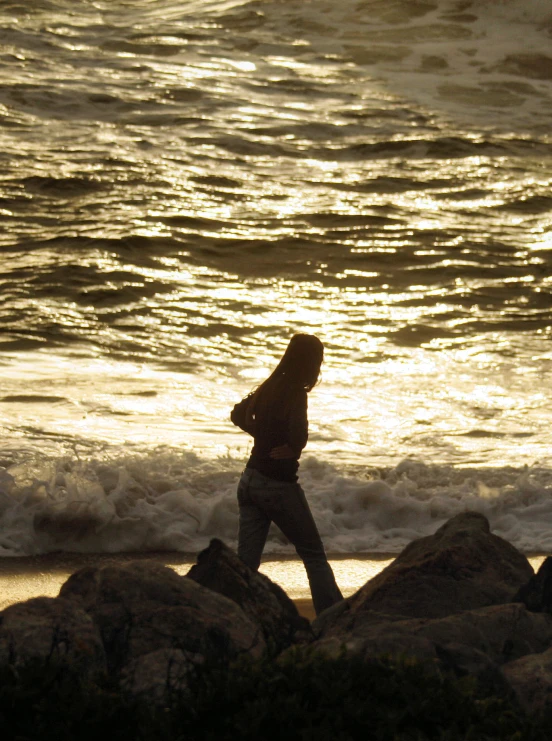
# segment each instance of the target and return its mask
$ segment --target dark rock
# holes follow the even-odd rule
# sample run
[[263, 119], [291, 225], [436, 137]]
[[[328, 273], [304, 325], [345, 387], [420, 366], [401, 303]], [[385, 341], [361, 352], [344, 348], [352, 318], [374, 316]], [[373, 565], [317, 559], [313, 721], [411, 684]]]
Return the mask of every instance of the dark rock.
[[170, 698], [171, 694], [180, 695], [186, 692], [190, 678], [194, 673], [197, 666], [203, 664], [203, 657], [199, 654], [193, 654], [177, 649], [160, 649], [143, 655], [132, 661], [126, 666], [121, 674], [120, 681], [121, 688], [131, 694], [142, 696], [148, 703], [157, 704], [165, 704]]
[[155, 562], [141, 561], [128, 564], [83, 569], [73, 574], [61, 588], [60, 596], [73, 601], [89, 613], [99, 627], [111, 670], [119, 670], [127, 663], [145, 654], [161, 649], [175, 649], [209, 656], [225, 661], [245, 652], [260, 657], [266, 646], [261, 632], [234, 602]]
[[552, 557], [548, 556], [541, 565], [536, 575], [532, 576], [526, 584], [522, 586], [514, 597], [512, 601], [521, 602], [526, 605], [529, 610], [536, 612], [547, 612], [552, 614]]
[[436, 620], [426, 621], [411, 621], [414, 634], [426, 637], [436, 645], [447, 646], [451, 644], [464, 645], [483, 653], [496, 663], [502, 664], [528, 654], [543, 651], [552, 643], [552, 620], [548, 616], [531, 613], [521, 604], [496, 605], [471, 611], [467, 611]]
[[343, 603], [338, 603], [322, 613], [313, 621], [312, 626], [316, 640], [332, 636], [342, 637], [343, 638], [364, 635], [375, 626], [389, 625], [400, 622], [411, 621], [408, 615], [389, 614], [375, 610], [367, 610], [354, 613], [350, 610], [341, 607]]
[[552, 711], [552, 647], [542, 653], [531, 654], [502, 666], [502, 672], [506, 680], [513, 690], [521, 706], [529, 713], [539, 715], [546, 711]]
[[476, 680], [479, 691], [485, 696], [492, 694], [504, 697], [512, 695], [512, 691], [501, 672], [499, 664], [484, 653], [475, 648], [463, 644], [449, 643], [444, 646], [439, 645], [435, 646], [439, 664], [441, 671], [450, 673], [459, 678], [469, 676]]
[[442, 668], [445, 670], [451, 671], [458, 676], [467, 676], [478, 677], [482, 675], [491, 677], [494, 684], [495, 678], [499, 674], [496, 662], [492, 661], [489, 656], [476, 648], [462, 644], [451, 642], [444, 645], [436, 644], [435, 647], [436, 654]]
[[[526, 557], [506, 541], [490, 533], [488, 520], [480, 513], [468, 512], [454, 517], [437, 530], [434, 535], [415, 540], [406, 547], [393, 563], [346, 600], [349, 612], [354, 615], [369, 610], [412, 617], [438, 618], [461, 611], [509, 602], [518, 590], [534, 573]], [[344, 613], [337, 621], [347, 619]]]
[[332, 658], [337, 658], [344, 650], [348, 655], [361, 656], [366, 660], [382, 656], [405, 657], [417, 659], [426, 663], [436, 663], [438, 658], [435, 646], [430, 640], [422, 636], [415, 636], [407, 628], [401, 627], [397, 629], [380, 626], [364, 636], [339, 637], [335, 636], [325, 638], [311, 644], [312, 649]]
[[[545, 651], [552, 643], [552, 617], [544, 614], [531, 613], [523, 605], [512, 603], [463, 612], [436, 619], [400, 619], [371, 611], [355, 621], [353, 615], [350, 621], [328, 627], [321, 637], [326, 638], [336, 638], [346, 642], [368, 640], [377, 648], [380, 642], [385, 642], [387, 646], [398, 646], [393, 652], [408, 653], [408, 639], [421, 638], [430, 642], [432, 646], [463, 645], [478, 650], [500, 665], [530, 653]], [[429, 654], [435, 655], [432, 649]]]
[[308, 620], [300, 616], [294, 603], [280, 587], [263, 574], [252, 570], [242, 562], [234, 552], [218, 539], [213, 539], [208, 548], [199, 554], [196, 565], [192, 567], [187, 576], [207, 588], [225, 596], [238, 604], [251, 621], [259, 626], [267, 643], [279, 651], [294, 643], [312, 639], [312, 634]]
[[552, 644], [552, 616], [532, 613], [520, 604], [505, 604], [467, 611], [432, 620], [419, 618], [403, 619], [371, 611], [362, 614], [362, 619], [354, 621], [354, 615], [350, 615], [350, 621], [324, 630], [322, 638], [314, 643], [312, 647], [334, 656], [341, 646], [351, 653], [362, 655], [366, 660], [385, 654], [413, 657], [460, 676], [472, 674], [488, 687], [500, 688], [504, 683], [497, 667], [526, 655], [544, 651]]
[[[346, 598], [321, 612], [314, 620], [311, 626], [316, 638], [326, 634], [326, 632], [331, 631], [332, 626], [337, 623], [341, 625], [342, 616], [347, 616], [347, 620], [351, 615], [349, 605]], [[369, 610], [364, 614], [367, 619], [371, 612], [378, 613]], [[400, 619], [401, 615], [396, 618]]]
[[316, 653], [323, 653], [327, 658], [338, 659], [345, 651], [348, 656], [361, 656], [367, 663], [387, 655], [394, 659], [402, 658], [408, 661], [413, 659], [423, 664], [427, 670], [432, 670], [438, 674], [448, 673], [458, 677], [470, 676], [476, 679], [481, 688], [502, 693], [509, 688], [496, 662], [484, 653], [476, 648], [451, 641], [443, 645], [421, 635], [414, 634], [404, 627], [394, 627], [375, 632], [372, 637], [350, 639], [344, 642], [336, 638], [330, 638], [311, 644], [310, 649]]
[[68, 600], [40, 597], [23, 602], [11, 605], [0, 613], [0, 663], [4, 664], [21, 665], [30, 660], [48, 661], [53, 660], [69, 667], [81, 676], [93, 676], [104, 672], [106, 667], [106, 658], [99, 631], [88, 614], [81, 608]]

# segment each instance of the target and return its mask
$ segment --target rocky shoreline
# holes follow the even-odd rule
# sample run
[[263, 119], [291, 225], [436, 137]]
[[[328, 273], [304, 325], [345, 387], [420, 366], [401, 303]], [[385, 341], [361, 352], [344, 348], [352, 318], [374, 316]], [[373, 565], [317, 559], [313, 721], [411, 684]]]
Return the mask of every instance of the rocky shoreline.
[[91, 682], [107, 677], [134, 697], [144, 697], [151, 703], [163, 703], [168, 692], [185, 692], [191, 677], [202, 666], [212, 661], [223, 667], [245, 658], [282, 662], [300, 648], [304, 657], [349, 657], [353, 660], [370, 662], [381, 656], [412, 658], [439, 676], [474, 677], [474, 681], [500, 695], [514, 697], [527, 713], [540, 716], [552, 707], [552, 557], [546, 559], [536, 576], [527, 558], [506, 541], [491, 533], [487, 519], [478, 513], [466, 512], [451, 519], [434, 534], [410, 543], [394, 562], [350, 597], [321, 614], [313, 623], [300, 616], [294, 603], [278, 585], [244, 565], [223, 542], [214, 539], [185, 577], [154, 561], [83, 568], [68, 578], [56, 598], [40, 597], [12, 605], [0, 612], [0, 667], [18, 668], [37, 660], [66, 666]]

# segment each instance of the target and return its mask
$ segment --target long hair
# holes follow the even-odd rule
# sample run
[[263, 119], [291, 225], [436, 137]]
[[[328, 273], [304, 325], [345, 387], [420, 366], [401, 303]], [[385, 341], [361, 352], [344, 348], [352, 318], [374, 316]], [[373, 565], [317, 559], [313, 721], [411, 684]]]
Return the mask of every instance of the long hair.
[[282, 395], [282, 390], [293, 391], [293, 389], [303, 389], [309, 393], [318, 381], [324, 356], [324, 347], [319, 338], [314, 335], [302, 333], [296, 333], [291, 339], [282, 358], [270, 376], [256, 389], [248, 406], [247, 417], [250, 423], [254, 418], [256, 409], [260, 403], [264, 406]]

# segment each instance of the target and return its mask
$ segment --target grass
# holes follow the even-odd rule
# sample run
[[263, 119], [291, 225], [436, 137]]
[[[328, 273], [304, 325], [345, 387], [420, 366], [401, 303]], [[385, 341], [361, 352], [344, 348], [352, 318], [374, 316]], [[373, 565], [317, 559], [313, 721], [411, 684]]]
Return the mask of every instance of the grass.
[[169, 693], [163, 705], [154, 705], [145, 698], [132, 697], [120, 690], [114, 681], [104, 678], [96, 682], [84, 680], [69, 667], [53, 662], [31, 663], [19, 669], [7, 667], [0, 668], [0, 726], [3, 738], [9, 741], [101, 741], [102, 736], [128, 741], [311, 741], [550, 741], [551, 719], [529, 719], [510, 698], [484, 694], [470, 678], [454, 679], [410, 660], [385, 658], [367, 661], [344, 654], [336, 658], [323, 657], [304, 647], [288, 651], [278, 662], [268, 658], [256, 661], [243, 658], [228, 665], [212, 660], [193, 677], [186, 692]]

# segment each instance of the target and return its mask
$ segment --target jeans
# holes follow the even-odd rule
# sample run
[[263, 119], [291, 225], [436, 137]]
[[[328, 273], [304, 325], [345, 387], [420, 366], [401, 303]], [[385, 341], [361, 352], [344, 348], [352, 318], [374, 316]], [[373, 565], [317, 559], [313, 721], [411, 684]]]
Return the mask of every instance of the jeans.
[[324, 610], [343, 599], [326, 556], [323, 545], [304, 493], [299, 483], [279, 481], [267, 477], [255, 470], [246, 468], [238, 484], [239, 524], [238, 555], [252, 570], [258, 570], [271, 522], [275, 523], [285, 536], [295, 547], [297, 554], [303, 561], [308, 577], [315, 611], [317, 615]]

